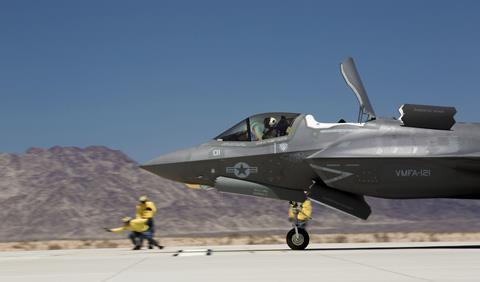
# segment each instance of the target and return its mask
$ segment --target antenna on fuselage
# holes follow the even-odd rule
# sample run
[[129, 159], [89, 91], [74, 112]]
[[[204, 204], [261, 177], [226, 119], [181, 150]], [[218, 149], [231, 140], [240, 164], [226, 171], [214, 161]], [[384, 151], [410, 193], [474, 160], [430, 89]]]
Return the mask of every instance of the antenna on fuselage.
[[360, 105], [359, 108], [358, 123], [362, 122], [375, 119], [376, 116], [360, 77], [355, 65], [353, 58], [349, 57], [344, 61], [340, 65], [341, 72], [344, 79], [347, 84], [352, 90], [356, 96]]

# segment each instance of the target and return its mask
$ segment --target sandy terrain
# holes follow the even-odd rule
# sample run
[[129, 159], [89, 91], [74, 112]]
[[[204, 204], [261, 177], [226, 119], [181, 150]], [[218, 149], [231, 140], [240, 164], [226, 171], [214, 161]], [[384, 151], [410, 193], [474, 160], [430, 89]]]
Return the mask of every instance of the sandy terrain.
[[[352, 234], [315, 234], [311, 236], [311, 243], [364, 243], [387, 242], [467, 242], [480, 241], [480, 233], [376, 233]], [[81, 249], [100, 248], [114, 248], [131, 247], [131, 241], [124, 239], [122, 240], [61, 240], [39, 241], [11, 242], [6, 242], [0, 243], [0, 251], [37, 250]], [[159, 238], [161, 244], [168, 247], [175, 246], [193, 246], [216, 245], [245, 245], [268, 244], [281, 244], [285, 242], [284, 235], [233, 235], [229, 236], [209, 237], [175, 237]]]

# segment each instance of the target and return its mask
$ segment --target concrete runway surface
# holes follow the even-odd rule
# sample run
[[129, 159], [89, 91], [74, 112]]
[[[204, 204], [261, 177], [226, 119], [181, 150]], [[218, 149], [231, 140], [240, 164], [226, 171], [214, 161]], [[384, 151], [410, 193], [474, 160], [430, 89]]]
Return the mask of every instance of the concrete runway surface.
[[480, 281], [480, 242], [476, 243], [400, 243], [350, 244], [312, 244], [307, 251], [291, 251], [284, 245], [226, 246], [198, 247], [168, 247], [163, 250], [151, 250], [133, 251], [125, 249], [105, 249], [7, 252], [0, 253], [0, 281], [60, 281], [64, 282], [85, 281], [222, 281], [230, 282], [239, 281], [385, 281]]

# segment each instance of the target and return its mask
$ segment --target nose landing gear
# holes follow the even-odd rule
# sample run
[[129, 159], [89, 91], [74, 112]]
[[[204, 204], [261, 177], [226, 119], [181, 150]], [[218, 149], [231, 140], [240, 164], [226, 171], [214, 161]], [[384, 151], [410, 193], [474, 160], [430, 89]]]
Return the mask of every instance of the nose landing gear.
[[304, 250], [308, 246], [309, 242], [309, 234], [305, 229], [306, 225], [306, 221], [299, 221], [298, 216], [301, 212], [301, 206], [294, 202], [290, 202], [293, 212], [293, 220], [292, 224], [294, 228], [290, 230], [287, 234], [286, 239], [287, 245], [293, 250]]
[[296, 228], [290, 230], [287, 235], [286, 237], [287, 245], [293, 250], [303, 250], [308, 246], [309, 242], [309, 237], [308, 233], [305, 229], [296, 227]]

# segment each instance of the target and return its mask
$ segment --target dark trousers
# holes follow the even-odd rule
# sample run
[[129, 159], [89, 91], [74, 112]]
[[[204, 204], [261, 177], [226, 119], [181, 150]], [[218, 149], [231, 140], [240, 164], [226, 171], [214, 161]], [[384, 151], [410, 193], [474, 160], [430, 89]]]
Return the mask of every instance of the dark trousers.
[[144, 232], [143, 233], [143, 237], [148, 240], [149, 247], [156, 246], [158, 247], [159, 245], [157, 241], [153, 238], [154, 233], [153, 233], [150, 229]]
[[149, 246], [155, 246], [159, 247], [160, 246], [157, 241], [153, 238], [153, 234], [150, 230], [150, 229], [146, 231], [142, 233], [143, 232], [132, 232], [129, 234], [129, 238], [130, 238], [134, 246], [137, 247], [141, 248], [143, 245], [144, 238], [148, 241]]
[[143, 243], [144, 235], [140, 232], [134, 232], [134, 231], [129, 234], [129, 237], [135, 247], [142, 247]]
[[148, 220], [146, 224], [149, 226], [149, 232], [150, 230], [153, 235], [155, 233], [155, 229], [154, 222], [153, 218], [152, 218], [148, 219]]
[[146, 224], [150, 227], [149, 228], [144, 234], [147, 239], [149, 243], [149, 246], [157, 246], [158, 244], [153, 238], [155, 233], [155, 229], [154, 222], [153, 218], [149, 218]]

